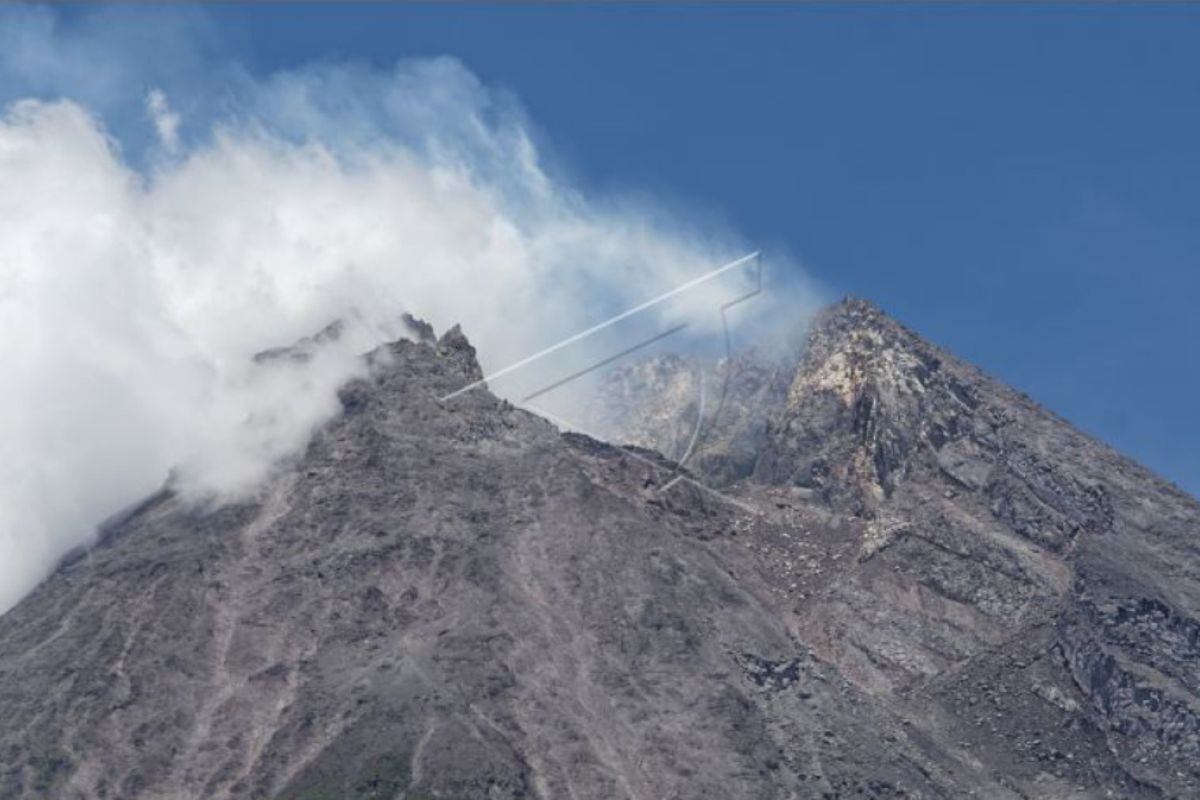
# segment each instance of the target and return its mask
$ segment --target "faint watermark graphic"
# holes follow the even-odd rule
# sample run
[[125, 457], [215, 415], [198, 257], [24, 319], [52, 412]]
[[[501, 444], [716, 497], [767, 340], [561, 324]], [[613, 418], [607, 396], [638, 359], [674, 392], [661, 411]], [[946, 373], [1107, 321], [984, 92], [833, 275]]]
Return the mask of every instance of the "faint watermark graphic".
[[[682, 482], [750, 514], [761, 515], [759, 510], [739, 499], [706, 485], [686, 471], [686, 464], [700, 448], [706, 433], [721, 416], [728, 398], [733, 353], [730, 314], [734, 308], [763, 293], [763, 265], [760, 251], [754, 251], [658, 295], [502, 368], [441, 397], [441, 402], [447, 402], [498, 379], [520, 371], [636, 317], [649, 315], [666, 304], [726, 276], [748, 278], [749, 288], [711, 308], [720, 315], [720, 346], [724, 352], [724, 365], [719, 388], [712, 402], [712, 413], [705, 414], [710, 404], [704, 370], [699, 371], [696, 421], [682, 454], [667, 465], [644, 455], [629, 446], [619, 445], [630, 457], [668, 475], [658, 491], [663, 492]], [[534, 404], [535, 400], [685, 331], [692, 323], [680, 322], [671, 324], [664, 323], [662, 329], [640, 334], [628, 345], [612, 353], [598, 357], [593, 354], [576, 364], [565, 374], [520, 395], [519, 405], [550, 420], [560, 426], [602, 441], [608, 437], [591, 432], [577, 422]]]

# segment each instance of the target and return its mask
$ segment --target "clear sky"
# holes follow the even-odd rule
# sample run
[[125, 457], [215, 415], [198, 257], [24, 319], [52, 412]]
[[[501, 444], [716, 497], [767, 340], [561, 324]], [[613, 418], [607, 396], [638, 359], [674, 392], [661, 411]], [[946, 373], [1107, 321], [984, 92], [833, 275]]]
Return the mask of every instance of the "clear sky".
[[455, 55], [489, 85], [508, 88], [518, 97], [558, 156], [586, 186], [647, 191], [719, 216], [767, 250], [786, 249], [834, 291], [866, 296], [931, 339], [1027, 393], [1080, 427], [1125, 451], [1190, 491], [1200, 495], [1200, 354], [1200, 5], [930, 5], [611, 7], [525, 5], [515, 6], [211, 6], [193, 19], [209, 46], [262, 73], [316, 59], [358, 59], [381, 67], [408, 56]]

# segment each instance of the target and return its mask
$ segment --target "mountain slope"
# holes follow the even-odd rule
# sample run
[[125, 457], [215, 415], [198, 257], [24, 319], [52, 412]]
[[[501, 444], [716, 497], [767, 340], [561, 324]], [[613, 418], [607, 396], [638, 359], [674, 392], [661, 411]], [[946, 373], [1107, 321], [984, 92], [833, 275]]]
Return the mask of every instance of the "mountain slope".
[[[1194, 501], [1015, 394], [932, 347], [867, 304], [849, 301], [823, 316], [797, 364], [739, 363], [729, 410], [687, 465], [737, 503], [674, 478], [679, 468], [651, 450], [629, 450], [567, 433], [480, 390], [444, 402], [437, 399], [480, 376], [471, 347], [456, 329], [437, 341], [397, 342], [371, 355], [370, 377], [344, 387], [344, 413], [251, 499], [199, 508], [166, 491], [109, 526], [98, 546], [74, 556], [0, 623], [0, 797], [129, 798], [457, 798], [1186, 797], [1200, 792], [1200, 509]], [[689, 412], [687, 391], [664, 392], [679, 372], [640, 365], [642, 391], [669, 401], [629, 405], [626, 437], [670, 453]]]
[[901, 714], [926, 716], [928, 734], [973, 755], [1035, 796], [1104, 796], [1099, 787], [1113, 788], [1118, 796], [1190, 796], [1198, 792], [1200, 643], [1200, 508], [1193, 499], [1012, 391], [930, 345], [865, 302], [848, 300], [820, 318], [786, 388], [742, 430], [722, 430], [690, 465], [727, 464], [727, 442], [754, 436], [762, 443], [734, 491], [769, 498], [771, 506], [812, 505], [862, 522], [853, 563], [835, 569], [836, 579], [815, 594], [800, 584], [799, 637], [858, 686], [902, 704]]

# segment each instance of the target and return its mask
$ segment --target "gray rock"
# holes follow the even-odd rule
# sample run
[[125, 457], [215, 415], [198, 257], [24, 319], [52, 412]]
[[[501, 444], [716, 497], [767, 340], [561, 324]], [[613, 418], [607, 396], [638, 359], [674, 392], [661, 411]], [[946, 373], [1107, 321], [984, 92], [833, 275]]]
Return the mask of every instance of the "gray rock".
[[[728, 409], [685, 470], [652, 450], [625, 448], [559, 430], [479, 389], [444, 402], [438, 399], [481, 375], [462, 331], [397, 342], [369, 357], [370, 376], [342, 389], [344, 412], [254, 495], [236, 503], [196, 507], [165, 491], [109, 525], [97, 546], [74, 555], [0, 623], [0, 798], [445, 798], [1188, 797], [1200, 795], [1200, 506], [1184, 494], [857, 300], [827, 311], [796, 364], [739, 363]], [[631, 366], [609, 389], [626, 402], [622, 438], [669, 453], [689, 410], [678, 365]]]

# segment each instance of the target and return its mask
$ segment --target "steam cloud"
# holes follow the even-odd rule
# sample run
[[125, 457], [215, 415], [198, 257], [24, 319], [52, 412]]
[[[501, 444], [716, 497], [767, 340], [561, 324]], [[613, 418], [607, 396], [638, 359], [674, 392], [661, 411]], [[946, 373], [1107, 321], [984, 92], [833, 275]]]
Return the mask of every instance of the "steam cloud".
[[[67, 550], [89, 541], [100, 521], [160, 487], [169, 472], [194, 496], [235, 494], [251, 489], [279, 459], [301, 448], [314, 429], [337, 411], [336, 388], [360, 369], [357, 354], [399, 334], [396, 323], [405, 309], [443, 329], [462, 321], [486, 369], [499, 367], [746, 251], [736, 237], [701, 231], [648, 204], [586, 196], [543, 165], [522, 111], [509, 96], [487, 89], [461, 64], [449, 58], [403, 62], [385, 71], [349, 64], [323, 64], [254, 79], [234, 65], [219, 65], [220, 89], [175, 80], [194, 95], [181, 97], [157, 87], [137, 89], [133, 116], [122, 80], [138, 70], [106, 50], [101, 75], [87, 82], [62, 54], [66, 35], [46, 12], [25, 10], [0, 24], [0, 81], [28, 88], [30, 97], [9, 102], [0, 121], [0, 602], [2, 613], [40, 581]], [[306, 364], [255, 364], [252, 354], [312, 334], [336, 318], [348, 321], [347, 334]], [[794, 314], [811, 311], [819, 296], [793, 275]], [[35, 86], [17, 79], [28, 73], [61, 75], [56, 86]], [[112, 30], [100, 25], [94, 37], [80, 51], [95, 54]], [[153, 134], [139, 149], [139, 125]]]

